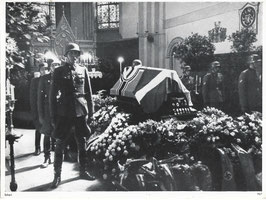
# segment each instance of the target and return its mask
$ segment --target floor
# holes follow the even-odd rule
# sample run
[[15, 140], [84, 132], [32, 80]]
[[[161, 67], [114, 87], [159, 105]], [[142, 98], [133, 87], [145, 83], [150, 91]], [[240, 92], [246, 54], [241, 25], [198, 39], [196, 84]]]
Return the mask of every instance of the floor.
[[[62, 181], [58, 188], [51, 190], [50, 185], [53, 179], [53, 164], [51, 164], [46, 168], [42, 168], [40, 167], [44, 160], [44, 155], [42, 152], [40, 155], [36, 156], [33, 154], [35, 149], [34, 144], [35, 135], [34, 130], [30, 129], [14, 129], [14, 133], [24, 135], [14, 144], [15, 164], [15, 179], [18, 185], [17, 192], [28, 191], [58, 191], [69, 192], [76, 191], [74, 192], [95, 191], [104, 191], [111, 190], [98, 180], [91, 181], [79, 179], [78, 163], [74, 162], [68, 162], [64, 161], [62, 168], [62, 172], [61, 177]], [[5, 192], [11, 192], [9, 186], [11, 179], [10, 165], [9, 158], [9, 145], [10, 144], [6, 143], [5, 154], [6, 161], [5, 168]], [[53, 160], [53, 151], [52, 153], [52, 162]], [[43, 135], [42, 138], [43, 141]]]

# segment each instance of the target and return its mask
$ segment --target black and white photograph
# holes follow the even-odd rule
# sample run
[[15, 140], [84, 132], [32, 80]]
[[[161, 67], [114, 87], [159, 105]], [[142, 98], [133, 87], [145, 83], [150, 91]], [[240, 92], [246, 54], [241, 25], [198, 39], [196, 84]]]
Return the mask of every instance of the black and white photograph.
[[212, 198], [266, 199], [263, 189], [262, 129], [263, 115], [262, 69], [263, 65], [263, 19], [264, 1], [230, 1], [145, 1], [61, 1], [57, 0], [45, 1], [8, 1], [1, 2], [2, 20], [6, 24], [1, 27], [1, 171], [1, 198], [29, 197], [56, 198], [61, 196], [78, 199], [78, 197], [97, 199], [100, 194], [110, 198], [114, 195], [122, 194], [123, 199], [142, 196], [146, 199], [171, 198], [206, 199], [209, 194], [216, 194]]

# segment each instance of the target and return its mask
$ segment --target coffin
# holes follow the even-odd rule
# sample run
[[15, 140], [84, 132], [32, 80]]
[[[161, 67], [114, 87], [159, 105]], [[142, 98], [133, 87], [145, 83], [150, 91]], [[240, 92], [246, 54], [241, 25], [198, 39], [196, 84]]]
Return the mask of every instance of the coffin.
[[134, 68], [125, 68], [119, 79], [111, 89], [110, 92], [111, 95], [121, 97], [126, 97], [131, 99], [135, 99], [142, 108], [145, 113], [155, 113], [164, 103], [168, 101], [169, 95], [173, 96], [175, 94], [183, 94], [186, 99], [187, 106], [191, 106], [193, 105], [191, 101], [190, 93], [183, 84], [178, 76], [176, 71], [167, 69], [156, 68], [150, 67], [138, 66]]

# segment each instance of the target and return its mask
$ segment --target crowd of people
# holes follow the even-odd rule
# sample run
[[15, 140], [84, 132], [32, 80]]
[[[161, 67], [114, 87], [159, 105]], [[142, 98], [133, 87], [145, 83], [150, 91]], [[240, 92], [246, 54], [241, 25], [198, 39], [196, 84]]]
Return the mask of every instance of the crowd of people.
[[[221, 64], [217, 61], [213, 61], [210, 65], [209, 71], [204, 75], [201, 87], [201, 91], [199, 94], [197, 86], [200, 86], [192, 75], [191, 77], [191, 67], [187, 66], [183, 67], [183, 75], [181, 78], [182, 82], [191, 93], [193, 103], [198, 101], [200, 95], [202, 95], [203, 107], [209, 106], [210, 107], [214, 107], [223, 110], [225, 106], [225, 78], [221, 71]], [[247, 59], [248, 68], [241, 73], [238, 79], [238, 91], [239, 103], [242, 113], [249, 113], [253, 111], [257, 111], [262, 112], [262, 61], [260, 57], [256, 54], [251, 54]]]

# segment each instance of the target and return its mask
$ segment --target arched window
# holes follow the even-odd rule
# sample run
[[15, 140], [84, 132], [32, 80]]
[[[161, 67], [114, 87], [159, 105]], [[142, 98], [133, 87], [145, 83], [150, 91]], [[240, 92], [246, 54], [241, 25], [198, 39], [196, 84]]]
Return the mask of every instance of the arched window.
[[177, 48], [179, 44], [183, 41], [183, 39], [179, 37], [177, 37], [173, 39], [168, 46], [167, 52], [167, 56], [170, 60], [169, 65], [170, 63], [170, 68], [176, 71], [177, 71], [178, 75], [181, 76], [183, 75], [183, 73], [182, 69], [183, 63], [181, 59], [177, 57]]
[[98, 29], [109, 29], [118, 28], [119, 26], [119, 3], [117, 2], [98, 2], [97, 5], [97, 21]]

